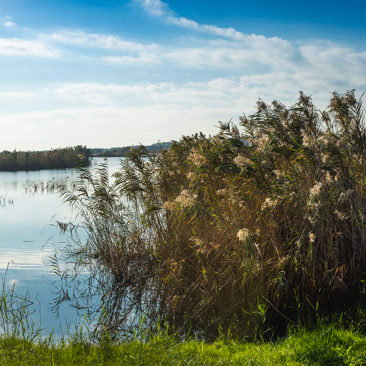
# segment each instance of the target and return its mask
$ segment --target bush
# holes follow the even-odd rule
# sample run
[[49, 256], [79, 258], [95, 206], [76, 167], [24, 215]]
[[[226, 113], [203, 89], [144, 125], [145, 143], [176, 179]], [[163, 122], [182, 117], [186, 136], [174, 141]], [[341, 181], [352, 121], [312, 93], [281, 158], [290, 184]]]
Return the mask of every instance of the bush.
[[170, 150], [148, 160], [142, 157], [147, 153], [143, 147], [134, 150], [125, 161], [113, 184], [108, 181], [105, 168], [97, 177], [88, 176], [79, 183], [78, 192], [63, 192], [66, 200], [78, 206], [83, 215], [88, 237], [87, 242], [77, 241], [78, 247], [72, 254], [76, 258], [83, 254], [83, 265], [93, 266], [98, 289], [95, 293], [103, 296], [100, 309], [107, 309], [109, 328], [120, 329], [131, 323], [131, 314], [145, 314], [152, 323], [162, 318], [184, 331], [192, 330], [207, 337], [223, 332], [252, 337], [269, 330], [278, 334], [286, 330], [289, 323], [310, 319], [318, 313], [336, 310], [351, 302], [359, 301], [366, 268], [365, 250], [366, 246], [365, 216], [366, 138], [361, 102], [355, 98], [354, 90], [343, 95], [333, 94], [328, 110], [322, 113], [316, 109], [310, 98], [301, 93], [297, 104], [288, 109], [275, 100], [270, 106], [259, 100], [256, 114], [241, 117], [239, 127], [229, 123], [222, 123], [218, 134], [212, 137], [199, 134], [174, 142]]

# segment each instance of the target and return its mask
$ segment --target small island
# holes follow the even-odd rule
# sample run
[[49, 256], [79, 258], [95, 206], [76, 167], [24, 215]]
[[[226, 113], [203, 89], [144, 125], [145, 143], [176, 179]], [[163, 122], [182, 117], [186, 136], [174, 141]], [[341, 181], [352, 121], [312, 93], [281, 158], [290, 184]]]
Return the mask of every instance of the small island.
[[79, 145], [74, 147], [59, 148], [46, 151], [4, 151], [0, 153], [0, 171], [18, 171], [23, 170], [27, 171], [30, 170], [53, 169], [62, 169], [89, 166], [90, 162], [91, 152], [86, 146]]

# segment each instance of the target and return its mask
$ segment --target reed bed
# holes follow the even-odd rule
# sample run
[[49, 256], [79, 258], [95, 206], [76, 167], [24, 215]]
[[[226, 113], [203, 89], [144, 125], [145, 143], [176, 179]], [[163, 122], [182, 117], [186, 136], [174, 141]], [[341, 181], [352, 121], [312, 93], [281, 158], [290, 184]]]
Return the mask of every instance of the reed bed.
[[313, 104], [311, 98], [301, 93], [298, 102], [289, 108], [276, 101], [269, 105], [259, 100], [256, 114], [241, 117], [239, 125], [221, 123], [218, 133], [212, 137], [199, 134], [183, 138], [158, 156], [146, 159], [147, 151], [142, 147], [133, 150], [111, 183], [108, 178], [107, 166], [103, 166], [94, 174], [84, 171], [74, 189], [62, 189], [62, 196], [80, 213], [81, 225], [64, 225], [60, 228], [75, 241], [65, 255], [74, 265], [74, 271], [88, 270], [88, 291], [77, 296], [77, 306], [82, 307], [81, 300], [96, 296], [101, 299], [95, 313], [105, 315], [99, 326], [117, 334], [132, 332], [136, 324], [136, 317], [145, 316], [151, 327], [163, 319], [180, 334], [191, 334], [208, 339], [227, 334], [253, 339], [268, 338], [286, 333], [290, 325], [316, 320], [319, 315], [335, 312], [364, 301], [364, 286], [366, 266], [366, 211], [366, 137], [361, 100], [356, 99], [354, 90], [341, 95], [334, 93], [327, 111], [320, 112]]

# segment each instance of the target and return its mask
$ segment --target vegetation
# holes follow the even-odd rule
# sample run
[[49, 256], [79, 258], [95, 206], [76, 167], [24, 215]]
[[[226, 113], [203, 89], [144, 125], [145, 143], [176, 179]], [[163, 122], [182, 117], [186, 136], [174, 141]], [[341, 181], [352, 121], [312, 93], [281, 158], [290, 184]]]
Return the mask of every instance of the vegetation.
[[0, 296], [0, 365], [293, 365], [364, 365], [366, 360], [365, 312], [360, 307], [353, 314], [350, 312], [343, 314], [337, 318], [320, 320], [312, 330], [292, 325], [287, 338], [271, 342], [239, 340], [233, 336], [221, 334], [214, 342], [210, 343], [192, 337], [183, 338], [172, 332], [167, 324], [161, 327], [159, 322], [153, 332], [145, 327], [142, 319], [134, 333], [122, 340], [113, 341], [108, 331], [105, 327], [98, 342], [94, 342], [93, 327], [85, 318], [85, 324], [70, 331], [64, 336], [45, 335], [35, 322], [30, 320], [34, 307], [28, 296], [16, 295], [14, 286], [9, 287], [5, 277], [2, 282], [2, 289]]
[[259, 101], [257, 113], [240, 119], [240, 127], [223, 123], [217, 135], [210, 137], [199, 134], [181, 139], [159, 155], [146, 158], [148, 151], [142, 147], [132, 149], [129, 157], [121, 162], [122, 168], [110, 182], [107, 165], [103, 164], [93, 172], [84, 169], [75, 187], [62, 189], [63, 199], [78, 210], [79, 224], [59, 223], [60, 229], [69, 235], [74, 244], [50, 260], [52, 268], [65, 285], [59, 293], [58, 304], [67, 300], [87, 313], [85, 326], [60, 339], [42, 336], [41, 330], [30, 320], [31, 304], [29, 298], [16, 296], [13, 288], [7, 289], [4, 279], [0, 305], [0, 365], [38, 364], [211, 365], [366, 365], [365, 280], [366, 134], [361, 103], [351, 91], [343, 95], [334, 94], [327, 112], [318, 111], [307, 96], [301, 94], [297, 104], [288, 109], [278, 102], [267, 105]]
[[[126, 146], [124, 147], [115, 147], [106, 149], [104, 148], [95, 148], [91, 149], [92, 155], [95, 157], [128, 157], [130, 153], [131, 149], [135, 148], [138, 146], [132, 147], [134, 146]], [[172, 143], [168, 142], [159, 142], [154, 144], [146, 146], [145, 147], [149, 154], [155, 155], [160, 153], [165, 149], [169, 149]]]
[[[133, 150], [113, 182], [109, 182], [106, 166], [101, 166], [94, 176], [85, 170], [75, 190], [63, 190], [64, 199], [80, 211], [81, 226], [60, 225], [74, 240], [74, 244], [65, 255], [76, 264], [75, 272], [90, 273], [87, 289], [83, 286], [75, 299], [77, 308], [88, 307], [83, 301], [93, 295], [102, 300], [95, 309], [100, 331], [105, 325], [111, 334], [126, 334], [137, 326], [136, 317], [144, 315], [152, 327], [163, 319], [180, 334], [191, 334], [211, 340], [221, 333], [252, 339], [285, 335], [291, 324], [316, 320], [317, 315], [339, 311], [353, 303], [362, 304], [366, 266], [366, 212], [366, 136], [361, 103], [351, 91], [343, 95], [334, 94], [327, 111], [321, 112], [316, 109], [310, 98], [301, 93], [297, 104], [289, 108], [276, 101], [268, 105], [259, 100], [256, 114], [241, 117], [239, 127], [230, 123], [222, 124], [219, 133], [211, 138], [200, 134], [183, 138], [157, 157], [144, 158], [148, 152], [142, 147]], [[79, 230], [85, 230], [88, 239], [83, 240]], [[71, 298], [63, 293], [58, 302]], [[63, 275], [65, 283], [75, 277]]]
[[36, 170], [45, 169], [60, 169], [89, 166], [89, 159], [91, 155], [90, 151], [87, 147], [79, 145], [75, 147], [61, 148], [48, 151], [30, 152], [32, 151], [23, 152], [14, 150], [13, 152], [7, 151], [0, 152], [0, 171]]
[[366, 365], [366, 336], [355, 331], [340, 329], [330, 326], [324, 326], [312, 331], [300, 331], [291, 335], [285, 340], [274, 343], [244, 343], [222, 339], [211, 344], [192, 340], [181, 342], [176, 338], [162, 334], [156, 334], [143, 341], [137, 339], [118, 344], [102, 343], [98, 345], [89, 343], [76, 338], [72, 341], [53, 344], [44, 340], [37, 343], [9, 337], [0, 339], [0, 365], [252, 365], [289, 365], [294, 366], [313, 365]]

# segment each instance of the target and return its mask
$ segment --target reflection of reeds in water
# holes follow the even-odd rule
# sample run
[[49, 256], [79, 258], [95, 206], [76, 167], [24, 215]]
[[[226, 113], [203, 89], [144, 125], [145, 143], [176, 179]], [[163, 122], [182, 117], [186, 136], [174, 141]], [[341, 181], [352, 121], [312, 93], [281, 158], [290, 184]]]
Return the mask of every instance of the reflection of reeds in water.
[[15, 282], [9, 282], [7, 277], [9, 264], [4, 274], [1, 278], [0, 289], [0, 334], [4, 334], [8, 337], [18, 338], [27, 341], [33, 341], [39, 338], [41, 333], [41, 329], [31, 317], [35, 310], [33, 301], [31, 301], [29, 293], [22, 295], [15, 292]]
[[24, 185], [25, 192], [28, 193], [32, 194], [39, 193], [50, 193], [59, 192], [65, 189], [72, 189], [76, 187], [76, 183], [72, 181], [68, 182], [64, 180], [60, 181], [56, 181], [50, 180], [46, 182], [29, 183]]
[[0, 209], [1, 207], [3, 208], [7, 206], [12, 206], [14, 205], [14, 201], [15, 200], [11, 199], [5, 197], [1, 197], [0, 195]]

